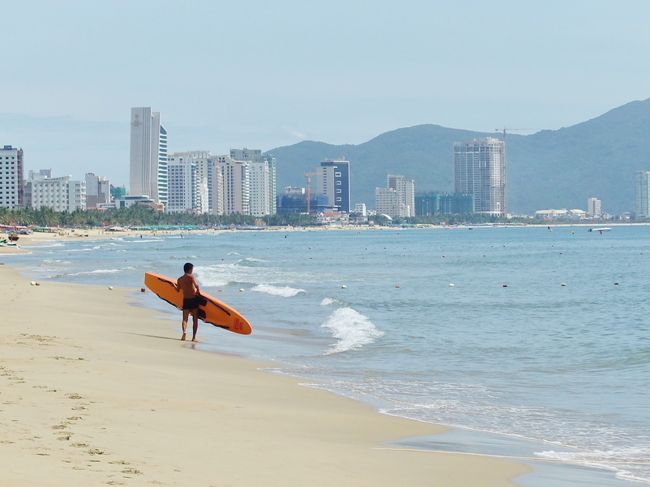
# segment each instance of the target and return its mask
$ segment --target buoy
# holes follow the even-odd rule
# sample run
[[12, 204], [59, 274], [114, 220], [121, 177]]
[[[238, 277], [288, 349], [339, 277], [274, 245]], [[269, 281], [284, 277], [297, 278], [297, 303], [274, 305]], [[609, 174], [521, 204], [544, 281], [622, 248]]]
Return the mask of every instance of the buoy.
[[509, 285], [505, 283], [503, 284], [502, 285], [503, 288], [507, 288], [508, 286]]
[[614, 285], [617, 286], [619, 285], [619, 282], [614, 282]]
[[344, 284], [342, 285], [341, 286], [342, 289], [347, 289], [347, 285]]
[[240, 288], [239, 291], [239, 292], [243, 292], [246, 290], [244, 288]]
[[568, 285], [565, 283], [561, 283], [562, 288], [563, 287], [566, 287]]

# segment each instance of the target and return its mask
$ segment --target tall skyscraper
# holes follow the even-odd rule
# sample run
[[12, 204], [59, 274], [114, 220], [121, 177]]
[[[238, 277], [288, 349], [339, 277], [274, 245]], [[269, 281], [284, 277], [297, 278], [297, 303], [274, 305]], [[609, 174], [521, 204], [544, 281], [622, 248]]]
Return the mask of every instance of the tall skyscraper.
[[498, 139], [489, 137], [484, 139], [477, 139], [454, 144], [454, 169], [455, 189], [456, 193], [468, 194], [474, 196], [475, 212], [503, 217], [507, 212], [506, 189], [506, 174], [505, 143]]
[[342, 159], [340, 160], [326, 160], [321, 162], [318, 180], [318, 193], [327, 196], [328, 206], [336, 209], [341, 212], [350, 213], [350, 162]]
[[397, 216], [411, 217], [415, 217], [415, 189], [414, 180], [407, 180], [403, 175], [388, 175], [387, 180], [387, 187], [396, 191], [399, 197], [402, 207], [400, 210], [401, 215]]
[[587, 201], [587, 215], [592, 218], [600, 218], [602, 215], [602, 201], [595, 197], [590, 197]]
[[635, 181], [636, 182], [635, 189], [635, 213], [637, 218], [650, 218], [650, 171], [637, 171]]
[[10, 145], [5, 145], [0, 150], [0, 182], [0, 207], [11, 209], [20, 208], [24, 206], [24, 180], [23, 149], [14, 148]]
[[131, 111], [130, 162], [130, 195], [147, 195], [157, 202], [166, 204], [167, 200], [167, 130], [161, 125], [159, 112], [152, 112], [150, 107], [133, 107]]

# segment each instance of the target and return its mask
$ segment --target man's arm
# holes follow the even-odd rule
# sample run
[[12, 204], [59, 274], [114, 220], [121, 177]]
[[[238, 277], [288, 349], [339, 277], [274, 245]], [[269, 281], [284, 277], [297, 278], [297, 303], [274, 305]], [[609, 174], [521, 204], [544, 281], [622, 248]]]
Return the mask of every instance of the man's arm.
[[197, 295], [198, 294], [200, 293], [200, 288], [197, 279], [196, 280], [195, 276], [192, 276], [193, 281], [196, 288]]

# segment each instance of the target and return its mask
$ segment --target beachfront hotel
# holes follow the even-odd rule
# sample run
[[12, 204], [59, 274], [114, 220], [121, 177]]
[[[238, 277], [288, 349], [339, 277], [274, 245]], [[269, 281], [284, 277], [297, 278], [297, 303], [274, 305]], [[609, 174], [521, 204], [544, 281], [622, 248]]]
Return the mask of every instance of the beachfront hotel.
[[86, 209], [86, 184], [85, 180], [72, 180], [70, 176], [56, 177], [54, 179], [49, 171], [50, 177], [43, 172], [31, 173], [29, 183], [30, 187], [31, 199], [30, 206], [36, 210], [44, 208], [48, 208], [60, 212], [70, 212]]
[[635, 208], [636, 218], [646, 218], [650, 217], [650, 171], [637, 171], [635, 178]]
[[455, 193], [473, 195], [476, 213], [481, 213], [496, 216], [503, 216], [507, 213], [506, 190], [506, 172], [505, 145], [504, 141], [490, 137], [482, 139], [476, 139], [454, 144], [454, 169]]
[[346, 213], [350, 213], [350, 203], [351, 199], [350, 192], [350, 161], [343, 159], [338, 160], [326, 160], [321, 162], [318, 178], [318, 192], [327, 197], [329, 207], [334, 208], [338, 211]]
[[158, 203], [167, 204], [167, 131], [161, 124], [159, 112], [152, 112], [150, 107], [132, 107], [131, 112], [130, 153], [130, 175], [129, 194], [134, 195], [147, 195]]
[[4, 208], [13, 209], [23, 207], [24, 203], [24, 198], [23, 194], [24, 188], [24, 184], [23, 149], [15, 148], [10, 145], [5, 145], [0, 150], [0, 208]]

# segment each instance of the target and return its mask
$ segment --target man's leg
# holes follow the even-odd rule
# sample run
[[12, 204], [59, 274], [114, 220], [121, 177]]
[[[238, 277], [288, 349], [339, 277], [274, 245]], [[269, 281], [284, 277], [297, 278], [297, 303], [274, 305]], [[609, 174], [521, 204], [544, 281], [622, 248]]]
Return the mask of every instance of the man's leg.
[[196, 337], [198, 329], [198, 308], [193, 310], [192, 309], [193, 327], [193, 334], [192, 341], [196, 341]]
[[182, 341], [186, 339], [186, 335], [187, 323], [190, 312], [189, 310], [183, 310], [182, 313], [182, 335], [181, 339]]

